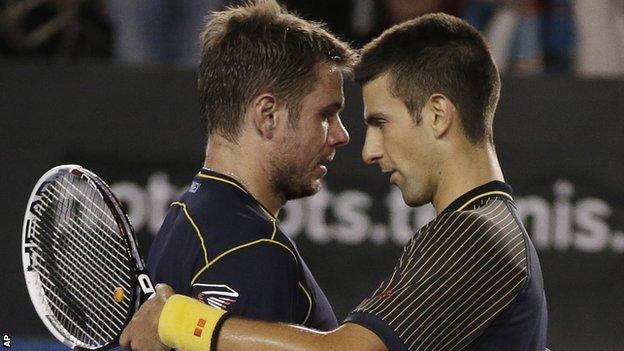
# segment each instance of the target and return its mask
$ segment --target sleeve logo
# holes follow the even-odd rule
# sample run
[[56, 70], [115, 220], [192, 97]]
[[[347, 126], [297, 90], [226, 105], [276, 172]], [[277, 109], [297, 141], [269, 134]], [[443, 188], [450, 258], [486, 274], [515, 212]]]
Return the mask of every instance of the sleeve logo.
[[193, 181], [190, 187], [189, 192], [194, 193], [198, 190], [201, 185], [200, 183]]
[[239, 293], [234, 290], [228, 286], [223, 284], [205, 284], [197, 283], [192, 285], [206, 289], [198, 293], [197, 298], [198, 299], [215, 308], [226, 310], [228, 309], [229, 305], [236, 302], [237, 298], [239, 297]]
[[385, 300], [389, 299], [393, 297], [395, 293], [392, 289], [387, 289], [378, 295], [377, 298], [381, 300]]

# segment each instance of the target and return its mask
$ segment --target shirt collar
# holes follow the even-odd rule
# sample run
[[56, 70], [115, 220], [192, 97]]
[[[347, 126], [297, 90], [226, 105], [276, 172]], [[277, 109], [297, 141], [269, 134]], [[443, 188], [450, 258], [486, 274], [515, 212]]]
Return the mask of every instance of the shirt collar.
[[454, 211], [459, 211], [470, 206], [472, 204], [479, 200], [493, 196], [503, 196], [513, 200], [512, 196], [513, 192], [512, 188], [509, 184], [495, 180], [482, 185], [475, 188], [462, 195], [445, 208], [439, 215]]
[[262, 212], [272, 221], [277, 221], [277, 218], [256, 199], [253, 196], [241, 183], [232, 177], [226, 175], [203, 167], [200, 171], [198, 175], [201, 178], [205, 178], [214, 180], [226, 183], [237, 188], [243, 192], [253, 200], [259, 207]]
[[241, 183], [232, 177], [226, 175], [203, 167], [199, 173], [199, 177], [211, 179], [223, 182], [231, 185], [237, 188], [245, 193], [250, 194]]

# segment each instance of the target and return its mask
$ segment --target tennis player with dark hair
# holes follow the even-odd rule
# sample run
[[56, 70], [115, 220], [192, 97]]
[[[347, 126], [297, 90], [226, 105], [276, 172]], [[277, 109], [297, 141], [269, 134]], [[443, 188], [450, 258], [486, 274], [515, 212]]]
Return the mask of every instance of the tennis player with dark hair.
[[[155, 299], [144, 304], [120, 339], [121, 343], [136, 350], [158, 349], [162, 344], [187, 350], [417, 350], [544, 351], [546, 342], [547, 314], [541, 271], [536, 252], [518, 215], [509, 186], [505, 183], [493, 143], [492, 124], [500, 89], [499, 75], [482, 36], [466, 22], [448, 15], [436, 14], [421, 17], [393, 27], [365, 47], [355, 71], [356, 80], [362, 83], [367, 131], [362, 156], [367, 163], [376, 163], [400, 190], [406, 203], [412, 207], [432, 203], [438, 216], [418, 231], [406, 246], [394, 269], [375, 291], [356, 308], [337, 329], [325, 332], [284, 324], [254, 321], [233, 316], [173, 293], [171, 288], [160, 285]], [[200, 328], [201, 336], [192, 334]]]
[[211, 14], [202, 36], [202, 53], [198, 82], [202, 119], [205, 123], [208, 139], [204, 166], [179, 201], [173, 202], [151, 248], [147, 264], [152, 279], [172, 286], [176, 291], [237, 315], [258, 319], [294, 323], [329, 331], [338, 325], [331, 306], [293, 244], [280, 230], [276, 217], [280, 209], [288, 200], [312, 195], [318, 191], [328, 163], [332, 161], [337, 148], [347, 143], [349, 136], [338, 115], [344, 105], [342, 73], [352, 68], [356, 55], [348, 45], [335, 37], [318, 24], [306, 21], [289, 13], [272, 0], [259, 0]]

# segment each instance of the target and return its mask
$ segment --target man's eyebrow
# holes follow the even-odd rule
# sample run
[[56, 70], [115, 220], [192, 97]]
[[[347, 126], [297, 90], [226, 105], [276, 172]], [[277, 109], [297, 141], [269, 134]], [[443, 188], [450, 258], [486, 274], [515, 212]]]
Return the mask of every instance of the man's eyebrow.
[[334, 113], [339, 112], [344, 108], [344, 104], [340, 102], [335, 102], [327, 106], [323, 107], [321, 111], [324, 113]]

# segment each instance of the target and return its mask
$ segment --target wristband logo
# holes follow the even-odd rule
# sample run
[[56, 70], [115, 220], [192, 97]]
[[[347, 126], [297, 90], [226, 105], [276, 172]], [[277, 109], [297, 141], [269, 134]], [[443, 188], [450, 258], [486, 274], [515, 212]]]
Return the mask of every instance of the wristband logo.
[[201, 287], [206, 289], [197, 294], [197, 298], [212, 307], [217, 308], [223, 310], [227, 310], [230, 305], [236, 302], [239, 295], [235, 290], [226, 285], [222, 284], [208, 284], [196, 283], [192, 285], [194, 286]]
[[203, 330], [204, 327], [206, 323], [206, 320], [201, 318], [199, 319], [194, 332], [194, 336], [199, 337], [201, 337]]

